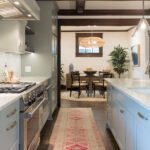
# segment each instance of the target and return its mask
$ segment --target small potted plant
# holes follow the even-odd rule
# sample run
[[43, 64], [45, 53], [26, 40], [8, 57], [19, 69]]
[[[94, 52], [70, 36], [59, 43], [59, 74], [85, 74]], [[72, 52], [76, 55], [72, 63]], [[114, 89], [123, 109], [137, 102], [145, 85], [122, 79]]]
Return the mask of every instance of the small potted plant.
[[116, 48], [115, 46], [114, 49], [109, 55], [111, 58], [110, 60], [112, 64], [113, 68], [113, 70], [119, 75], [119, 79], [121, 75], [122, 74], [127, 71], [128, 71], [128, 62], [129, 64], [128, 54], [126, 50], [128, 48], [121, 47], [119, 44]]

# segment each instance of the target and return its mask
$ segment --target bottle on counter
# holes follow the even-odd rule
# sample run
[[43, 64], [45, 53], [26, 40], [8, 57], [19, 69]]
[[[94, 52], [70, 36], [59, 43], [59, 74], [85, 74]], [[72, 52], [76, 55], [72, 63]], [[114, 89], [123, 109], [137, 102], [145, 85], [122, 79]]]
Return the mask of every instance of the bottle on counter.
[[4, 69], [4, 74], [5, 78], [4, 76], [4, 81], [7, 81], [8, 77], [8, 69], [7, 64], [5, 64]]

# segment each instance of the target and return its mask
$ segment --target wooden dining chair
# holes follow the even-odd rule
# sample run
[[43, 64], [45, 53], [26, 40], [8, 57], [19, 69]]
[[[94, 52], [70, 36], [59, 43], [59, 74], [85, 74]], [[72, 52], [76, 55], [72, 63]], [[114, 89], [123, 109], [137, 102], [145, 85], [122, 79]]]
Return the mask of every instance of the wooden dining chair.
[[101, 96], [102, 95], [104, 99], [105, 97], [105, 93], [107, 89], [107, 83], [105, 82], [105, 78], [112, 78], [113, 76], [113, 74], [108, 72], [104, 72], [100, 71], [99, 74], [99, 82], [97, 82], [93, 83], [94, 96], [95, 98], [95, 91], [98, 90]]
[[89, 86], [87, 82], [81, 82], [80, 78], [80, 74], [79, 71], [73, 71], [75, 72], [71, 72], [71, 83], [70, 94], [70, 98], [72, 94], [72, 91], [77, 91], [78, 93], [78, 98], [79, 98], [81, 94], [81, 90], [86, 90], [88, 97], [89, 95]]

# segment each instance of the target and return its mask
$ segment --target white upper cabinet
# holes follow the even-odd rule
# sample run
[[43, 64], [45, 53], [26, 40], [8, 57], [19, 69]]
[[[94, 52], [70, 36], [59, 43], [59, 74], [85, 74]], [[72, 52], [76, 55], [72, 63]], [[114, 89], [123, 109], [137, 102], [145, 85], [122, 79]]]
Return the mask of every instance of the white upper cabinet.
[[0, 52], [6, 52], [23, 53], [25, 50], [25, 27], [27, 22], [25, 21], [0, 21]]

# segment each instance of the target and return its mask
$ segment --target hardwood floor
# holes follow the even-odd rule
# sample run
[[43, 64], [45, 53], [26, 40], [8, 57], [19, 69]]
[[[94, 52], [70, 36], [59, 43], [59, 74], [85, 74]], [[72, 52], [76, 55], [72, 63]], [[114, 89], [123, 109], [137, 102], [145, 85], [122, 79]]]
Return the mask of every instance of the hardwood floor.
[[[95, 107], [91, 107], [92, 109], [95, 120], [100, 133], [103, 139], [103, 140], [106, 150], [119, 150], [119, 149], [110, 131], [107, 129], [106, 128], [107, 113], [106, 108], [107, 110], [106, 106], [106, 102], [102, 102], [102, 103]], [[51, 150], [47, 148], [50, 146], [49, 145], [49, 142], [51, 134], [55, 120], [57, 116], [55, 116], [54, 119], [54, 121], [47, 121], [47, 122], [42, 131], [41, 136], [41, 142], [39, 147], [38, 150]], [[68, 107], [67, 103], [66, 106], [63, 103], [63, 107], [67, 107]], [[81, 106], [77, 106], [75, 107], [79, 107]], [[71, 107], [71, 105], [68, 106]], [[85, 107], [87, 107], [86, 104]], [[72, 107], [74, 107], [73, 105]], [[82, 107], [84, 107], [83, 105]]]

